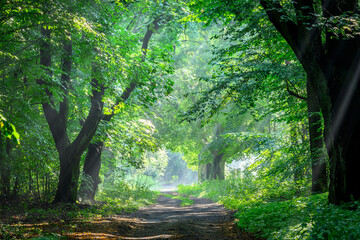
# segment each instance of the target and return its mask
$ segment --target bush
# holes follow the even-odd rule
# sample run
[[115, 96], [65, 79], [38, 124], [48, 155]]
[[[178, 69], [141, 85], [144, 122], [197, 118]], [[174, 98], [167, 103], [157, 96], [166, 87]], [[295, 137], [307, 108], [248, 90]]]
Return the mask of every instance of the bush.
[[[268, 239], [313, 239], [317, 240], [328, 239], [351, 240], [360, 239], [360, 203], [354, 203], [341, 206], [328, 205], [328, 193], [298, 197], [297, 186], [286, 183], [276, 183], [278, 188], [272, 187], [267, 188], [264, 182], [260, 183], [255, 180], [247, 181], [239, 179], [230, 178], [222, 181], [214, 180], [206, 181], [201, 184], [185, 185], [178, 185], [178, 193], [185, 195], [189, 195], [197, 197], [205, 197], [224, 204], [226, 208], [234, 209], [238, 209], [235, 215], [238, 227]], [[266, 183], [273, 184], [273, 180]]]
[[128, 211], [132, 211], [138, 208], [149, 204], [154, 203], [158, 193], [150, 190], [151, 185], [154, 181], [150, 177], [141, 175], [134, 175], [136, 176], [127, 179], [121, 178], [111, 181], [106, 182], [102, 185], [97, 197], [98, 200], [106, 202], [113, 206], [110, 208], [116, 208], [123, 209]]
[[312, 206], [313, 217], [312, 217], [310, 233], [309, 234], [311, 239], [321, 240], [322, 239], [350, 240], [360, 239], [360, 205], [358, 201], [353, 203], [340, 206], [329, 205], [327, 206], [322, 205], [318, 206]]

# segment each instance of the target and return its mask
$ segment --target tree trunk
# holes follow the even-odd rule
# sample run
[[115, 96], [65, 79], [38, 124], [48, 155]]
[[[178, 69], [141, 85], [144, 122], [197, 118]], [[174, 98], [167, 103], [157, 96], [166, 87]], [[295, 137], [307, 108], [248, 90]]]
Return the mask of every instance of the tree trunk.
[[1, 184], [0, 182], [1, 188], [1, 193], [3, 197], [8, 198], [10, 195], [10, 173], [9, 169], [5, 166], [2, 166], [1, 173]]
[[217, 179], [220, 180], [224, 180], [225, 178], [225, 161], [223, 158], [223, 154], [216, 150], [212, 153], [213, 157], [211, 162], [209, 163], [203, 164], [199, 164], [198, 171], [198, 176], [199, 182], [202, 182], [206, 180], [213, 180]]
[[32, 195], [32, 184], [33, 180], [32, 179], [31, 169], [29, 166], [28, 173], [28, 178], [29, 176], [28, 181], [28, 189], [29, 195]]
[[14, 186], [12, 190], [12, 198], [15, 199], [17, 198], [19, 189], [19, 178], [17, 177], [15, 177], [15, 181]]
[[218, 150], [215, 150], [213, 153], [212, 172], [211, 180], [212, 179], [224, 180], [225, 178], [225, 161], [223, 157], [224, 154], [220, 153], [222, 152]]
[[[83, 172], [86, 177], [86, 178], [85, 182], [82, 182], [80, 189], [82, 199], [86, 201], [95, 202], [95, 194], [98, 188], [98, 185], [100, 182], [99, 174], [101, 166], [101, 156], [104, 145], [104, 142], [100, 141], [95, 143], [90, 143], [88, 147], [88, 151], [85, 158], [84, 167]], [[89, 177], [91, 179], [86, 179]]]
[[315, 93], [311, 83], [308, 79], [307, 82], [307, 94], [308, 116], [309, 131], [310, 145], [310, 152], [312, 171], [312, 193], [321, 193], [326, 192], [328, 188], [327, 184], [326, 157], [324, 153], [324, 142], [322, 133], [321, 128], [322, 124], [320, 112], [320, 107]]
[[[215, 146], [215, 149], [208, 149], [211, 151], [212, 157], [211, 162], [206, 164], [199, 164], [199, 180], [200, 182], [206, 180], [215, 180], [213, 179], [224, 180], [225, 178], [225, 164], [224, 153], [221, 151], [226, 147], [221, 145], [219, 146]], [[220, 123], [219, 122], [216, 126], [215, 131], [215, 141], [219, 139], [220, 135], [223, 131], [223, 129]]]
[[75, 156], [71, 150], [69, 150], [59, 154], [60, 162], [60, 172], [58, 186], [54, 201], [55, 202], [76, 202], [77, 196], [78, 184], [80, 169], [80, 163], [81, 155]]
[[9, 157], [11, 148], [10, 138], [4, 138], [1, 136], [0, 143], [0, 148], [1, 146], [0, 153], [0, 188], [2, 196], [7, 198], [10, 197], [10, 185], [11, 181]]
[[[101, 118], [103, 106], [102, 97], [104, 94], [104, 87], [100, 85], [100, 91], [94, 87], [91, 107], [87, 118], [81, 130], [76, 139], [63, 150], [59, 151], [60, 165], [60, 173], [58, 187], [55, 198], [54, 202], [75, 202], [77, 198], [79, 176], [80, 174], [80, 164], [81, 156], [88, 146], [91, 140], [95, 133]], [[92, 82], [97, 82], [94, 78]]]
[[[345, 80], [354, 81], [343, 85], [344, 92], [340, 92], [333, 103], [332, 116], [333, 120], [329, 128], [330, 132], [326, 142], [330, 160], [329, 169], [330, 167], [330, 175], [329, 198], [332, 203], [339, 204], [343, 202], [348, 202], [354, 200], [360, 200], [360, 190], [359, 186], [360, 180], [359, 168], [360, 150], [358, 142], [360, 134], [360, 89], [358, 84], [359, 80], [359, 73], [355, 76], [350, 76]], [[356, 67], [359, 68], [359, 61], [357, 61]]]
[[[294, 1], [293, 5], [296, 11], [297, 23], [293, 22], [281, 5], [280, 1], [260, 0], [270, 20], [288, 43], [304, 68], [317, 96], [324, 120], [324, 137], [329, 158], [330, 179], [329, 190], [329, 202], [339, 204], [353, 200], [360, 200], [360, 189], [358, 185], [360, 181], [360, 174], [358, 174], [358, 162], [360, 158], [360, 149], [358, 145], [358, 136], [360, 136], [360, 70], [359, 66], [360, 58], [360, 37], [354, 30], [346, 29], [345, 33], [351, 37], [345, 36], [341, 33], [337, 35], [332, 31], [335, 27], [339, 27], [337, 22], [325, 29], [325, 44], [323, 44], [322, 30], [315, 24], [319, 21], [312, 1]], [[344, 14], [347, 19], [356, 19], [358, 2], [353, 0], [334, 0], [329, 2], [322, 2], [323, 17], [339, 17]]]
[[207, 180], [211, 180], [212, 178], [212, 169], [213, 171], [212, 163], [207, 163], [205, 164], [199, 164], [198, 171], [198, 181], [201, 183]]
[[[67, 133], [69, 105], [68, 99], [70, 87], [70, 79], [72, 64], [72, 44], [71, 40], [65, 40], [63, 45], [62, 68], [63, 72], [61, 76], [61, 84], [63, 93], [63, 97], [59, 107], [59, 111], [56, 111], [54, 99], [52, 93], [47, 87], [48, 83], [45, 81], [46, 77], [37, 79], [37, 83], [44, 86], [45, 92], [49, 100], [42, 102], [43, 110], [55, 143], [59, 155], [60, 165], [60, 171], [59, 180], [54, 202], [75, 202], [77, 197], [80, 163], [81, 156], [86, 149], [95, 133], [102, 116], [103, 104], [102, 98], [106, 87], [98, 81], [100, 71], [98, 64], [94, 62], [92, 64], [92, 78], [91, 80], [92, 92], [90, 109], [87, 117], [80, 131], [73, 142], [71, 143]], [[40, 64], [44, 69], [48, 76], [52, 75], [50, 70], [52, 64], [50, 42], [51, 33], [49, 29], [41, 28], [41, 33], [43, 37], [40, 49]]]
[[[216, 179], [223, 180], [225, 179], [225, 162], [223, 150], [227, 147], [222, 144], [216, 146], [216, 149], [212, 151], [213, 158], [212, 165], [212, 179]], [[223, 132], [224, 130], [220, 122], [216, 126], [215, 131], [215, 135], [216, 139], [218, 139], [222, 137], [220, 136]]]

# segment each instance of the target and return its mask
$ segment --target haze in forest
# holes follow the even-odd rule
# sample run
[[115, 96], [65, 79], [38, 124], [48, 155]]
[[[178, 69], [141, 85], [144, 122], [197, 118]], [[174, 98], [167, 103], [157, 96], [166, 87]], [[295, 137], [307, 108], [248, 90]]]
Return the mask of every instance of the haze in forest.
[[[156, 203], [159, 196], [180, 200], [183, 207], [196, 203], [196, 199], [208, 198], [236, 211], [234, 224], [252, 236], [274, 239], [360, 239], [359, 219], [360, 177], [358, 173], [360, 154], [357, 138], [360, 134], [360, 66], [359, 1], [335, 0], [325, 2], [264, 0], [254, 1], [194, 0], [149, 0], [82, 1], [78, 0], [22, 1], [7, 0], [0, 2], [0, 200], [0, 237], [13, 238], [23, 233], [17, 223], [41, 214], [51, 214], [39, 219], [66, 219], [63, 215], [50, 216], [57, 211], [53, 207], [73, 206], [78, 213], [69, 212], [71, 219], [86, 218], [86, 207], [93, 216], [103, 216], [131, 211]], [[42, 228], [36, 233], [26, 233], [29, 237], [42, 237]]]

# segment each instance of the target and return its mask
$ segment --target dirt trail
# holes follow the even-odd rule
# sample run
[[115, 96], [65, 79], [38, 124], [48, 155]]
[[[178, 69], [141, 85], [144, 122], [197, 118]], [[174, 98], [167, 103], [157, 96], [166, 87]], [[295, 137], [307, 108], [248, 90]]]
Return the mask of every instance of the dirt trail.
[[[141, 209], [133, 214], [133, 217], [138, 219], [130, 232], [122, 239], [160, 239], [215, 240], [240, 239], [256, 239], [244, 234], [240, 236], [240, 233], [234, 228], [233, 224], [232, 213], [222, 206], [215, 203], [210, 200], [201, 198], [190, 198], [195, 201], [192, 205], [184, 207], [180, 206], [181, 200], [169, 198], [161, 195], [158, 199], [158, 203], [149, 207]], [[178, 193], [172, 192], [166, 192], [166, 194], [176, 195]]]
[[[131, 213], [125, 213], [105, 217], [83, 218], [70, 217], [66, 214], [62, 215], [47, 215], [45, 218], [42, 213], [35, 212], [32, 214], [22, 215], [17, 212], [0, 212], [0, 239], [30, 239], [37, 237], [48, 235], [55, 236], [49, 239], [70, 239], [79, 240], [101, 239], [105, 240], [131, 239], [135, 240], [156, 239], [175, 239], [198, 240], [228, 240], [232, 239], [255, 240], [260, 240], [260, 238], [255, 238], [250, 234], [239, 232], [234, 225], [233, 213], [222, 206], [215, 203], [210, 200], [201, 198], [191, 198], [195, 203], [185, 207], [180, 206], [182, 200], [165, 197], [166, 194], [177, 195], [176, 192], [168, 191], [158, 198], [158, 203]], [[53, 208], [58, 211], [57, 207], [61, 207], [62, 211], [74, 211], [69, 204], [69, 210], [65, 206], [55, 206]], [[52, 208], [45, 208], [44, 211], [46, 212]], [[5, 224], [8, 228], [1, 228]], [[47, 237], [39, 239], [48, 239]]]

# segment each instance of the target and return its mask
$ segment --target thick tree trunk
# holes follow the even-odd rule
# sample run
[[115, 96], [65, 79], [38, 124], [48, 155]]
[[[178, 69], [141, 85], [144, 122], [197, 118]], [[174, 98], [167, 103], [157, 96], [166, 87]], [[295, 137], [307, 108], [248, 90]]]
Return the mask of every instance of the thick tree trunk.
[[212, 178], [212, 172], [213, 166], [212, 168], [212, 163], [208, 163], [204, 164], [199, 164], [198, 169], [198, 181], [201, 183], [207, 180], [211, 180]]
[[[360, 180], [360, 175], [358, 171], [359, 167], [360, 151], [358, 140], [360, 135], [360, 88], [359, 84], [360, 78], [360, 43], [345, 51], [341, 53], [354, 61], [349, 63], [344, 59], [339, 59], [346, 62], [347, 66], [342, 66], [341, 62], [336, 66], [342, 71], [336, 81], [343, 82], [340, 87], [335, 85], [331, 92], [332, 102], [333, 106], [332, 111], [332, 120], [328, 135], [326, 142], [330, 160], [330, 175], [329, 198], [332, 203], [339, 204], [343, 202], [348, 202], [352, 200], [360, 200], [360, 190], [359, 186]], [[356, 52], [354, 49], [358, 49], [355, 58], [349, 51]]]
[[321, 130], [322, 124], [320, 112], [320, 107], [315, 93], [311, 83], [308, 79], [307, 82], [307, 94], [308, 116], [309, 132], [310, 144], [310, 148], [312, 172], [312, 193], [320, 193], [328, 191], [327, 180], [326, 161], [326, 157], [324, 153], [324, 142], [322, 132]]
[[[81, 156], [89, 145], [91, 140], [95, 133], [101, 118], [103, 106], [102, 97], [104, 94], [104, 87], [100, 85], [96, 87], [97, 83], [96, 79], [92, 79], [94, 85], [93, 94], [91, 101], [91, 107], [87, 118], [80, 132], [75, 140], [63, 150], [59, 151], [60, 163], [60, 174], [58, 186], [54, 202], [75, 202], [77, 198], [79, 176], [80, 174], [80, 162]], [[98, 91], [98, 87], [101, 89]]]
[[[346, 29], [347, 37], [342, 34], [336, 35], [333, 31], [336, 27], [340, 28], [336, 22], [326, 30], [325, 39], [325, 44], [322, 43], [322, 33], [315, 23], [319, 22], [312, 1], [297, 1], [293, 2], [297, 17], [296, 23], [289, 18], [279, 1], [260, 0], [270, 20], [285, 39], [291, 47], [305, 70], [309, 79], [315, 90], [324, 119], [324, 137], [329, 158], [330, 179], [329, 190], [329, 202], [339, 204], [353, 200], [360, 200], [360, 189], [358, 185], [360, 181], [358, 170], [360, 155], [360, 149], [358, 145], [358, 136], [360, 136], [360, 88], [359, 84], [360, 78], [360, 36], [354, 30]], [[339, 17], [344, 14], [347, 19], [357, 19], [358, 1], [354, 0], [335, 0], [322, 2], [323, 17]]]
[[71, 156], [74, 154], [70, 151], [66, 152], [60, 153], [60, 173], [57, 191], [55, 197], [54, 202], [75, 202], [77, 198], [77, 192], [79, 176], [79, 167], [81, 155], [79, 156]]
[[[213, 179], [224, 180], [225, 178], [225, 163], [224, 154], [222, 151], [225, 146], [216, 146], [216, 148], [215, 149], [211, 149], [212, 158], [210, 163], [204, 164], [199, 164], [199, 169], [198, 176], [199, 181], [201, 182], [205, 180], [215, 180]], [[216, 125], [215, 131], [215, 135], [216, 139], [220, 137], [220, 135], [223, 131], [223, 129], [220, 123]]]
[[[55, 197], [54, 202], [75, 202], [77, 197], [79, 174], [81, 156], [86, 149], [95, 133], [102, 116], [103, 104], [102, 98], [105, 90], [104, 85], [98, 81], [99, 75], [99, 66], [95, 63], [92, 64], [92, 75], [91, 84], [92, 88], [91, 105], [88, 115], [80, 131], [73, 142], [71, 143], [67, 133], [67, 129], [69, 106], [69, 101], [68, 99], [70, 86], [70, 79], [72, 64], [72, 44], [71, 40], [65, 40], [63, 45], [62, 68], [63, 72], [61, 76], [61, 84], [63, 93], [63, 97], [59, 107], [59, 111], [56, 110], [52, 93], [47, 87], [48, 84], [45, 77], [36, 80], [38, 84], [45, 86], [45, 93], [49, 99], [42, 103], [43, 110], [55, 143], [59, 155], [60, 163], [60, 173], [57, 191]], [[50, 30], [42, 28], [41, 33], [43, 37], [40, 49], [40, 64], [44, 69], [48, 76], [52, 76], [50, 69], [52, 64], [50, 44]]]
[[212, 153], [213, 157], [211, 162], [209, 163], [203, 164], [199, 164], [198, 171], [198, 182], [202, 182], [206, 180], [213, 180], [217, 179], [220, 180], [224, 180], [225, 178], [225, 161], [223, 157], [223, 154], [219, 153], [217, 150]]

